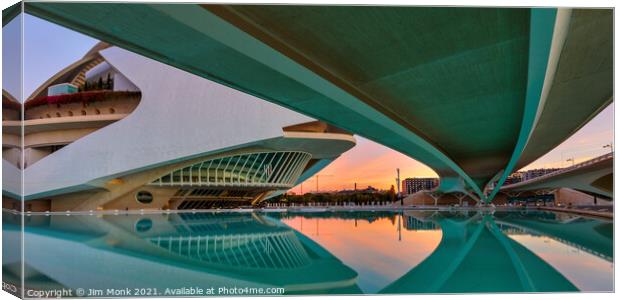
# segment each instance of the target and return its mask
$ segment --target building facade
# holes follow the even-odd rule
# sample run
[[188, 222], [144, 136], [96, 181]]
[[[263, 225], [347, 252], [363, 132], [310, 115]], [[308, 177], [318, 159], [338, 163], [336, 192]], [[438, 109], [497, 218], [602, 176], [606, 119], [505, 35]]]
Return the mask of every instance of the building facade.
[[405, 195], [413, 194], [422, 191], [426, 191], [431, 190], [438, 186], [439, 182], [439, 178], [407, 178], [402, 181], [402, 193]]
[[[24, 161], [2, 161], [22, 171], [26, 211], [54, 211], [195, 209], [257, 205], [264, 199], [280, 194], [319, 171], [356, 144], [352, 134], [274, 104], [122, 49], [99, 43], [80, 60], [56, 74], [35, 91], [24, 103], [24, 121], [12, 121], [6, 129], [17, 129], [24, 123]], [[3, 185], [3, 195], [19, 194], [20, 186]], [[14, 207], [17, 201], [3, 198], [3, 207]], [[10, 157], [10, 147], [3, 147], [3, 157]]]
[[507, 185], [517, 183], [522, 181], [523, 179], [523, 172], [517, 172], [513, 173], [507, 177], [504, 183], [504, 185]]
[[542, 168], [540, 169], [535, 169], [529, 170], [522, 172], [522, 181], [526, 181], [529, 180], [551, 173], [555, 172], [561, 169], [557, 168]]
[[507, 177], [503, 185], [510, 185], [529, 180], [551, 173], [558, 171], [561, 168], [541, 168], [539, 169], [530, 169], [532, 170], [514, 172]]

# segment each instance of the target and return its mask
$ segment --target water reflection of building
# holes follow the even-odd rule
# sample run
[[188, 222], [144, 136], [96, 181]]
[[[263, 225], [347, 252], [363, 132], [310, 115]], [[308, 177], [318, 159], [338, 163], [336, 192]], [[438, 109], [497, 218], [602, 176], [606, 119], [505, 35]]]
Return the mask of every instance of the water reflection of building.
[[[68, 287], [100, 285], [110, 288], [127, 284], [170, 287], [209, 283], [213, 285], [284, 286], [291, 293], [362, 293], [355, 284], [355, 273], [322, 247], [278, 221], [280, 214], [208, 213], [190, 214], [78, 216], [26, 216], [25, 245], [38, 245], [26, 248], [26, 283], [32, 287]], [[498, 212], [494, 215], [460, 211], [414, 211], [410, 216], [423, 223], [434, 222], [441, 231], [441, 243], [422, 262], [384, 289], [381, 293], [412, 293], [574, 291], [582, 288], [571, 272], [584, 272], [613, 264], [613, 255], [590, 269], [561, 268], [545, 257], [556, 250], [552, 248], [529, 247], [518, 240], [525, 235], [552, 239], [567, 245], [574, 245], [589, 253], [613, 253], [613, 223], [581, 218], [565, 223], [567, 219], [553, 219], [538, 213]], [[20, 228], [9, 223], [20, 223], [20, 218], [7, 217], [5, 212], [5, 244], [19, 236]], [[9, 255], [3, 267], [5, 281], [19, 267]], [[363, 220], [363, 215], [356, 218], [354, 211], [340, 217]], [[369, 261], [370, 272], [375, 272], [377, 265]], [[572, 255], [576, 259], [584, 258], [585, 252]], [[337, 218], [325, 215], [316, 218]], [[479, 270], [484, 270], [482, 281]], [[383, 251], [394, 253], [392, 248]], [[405, 252], [397, 255], [407, 257]]]
[[404, 216], [403, 221], [403, 226], [408, 230], [416, 230], [414, 231], [423, 230], [436, 230], [439, 228], [438, 227], [435, 222], [427, 221], [423, 221], [416, 218], [412, 216]]
[[[356, 143], [350, 133], [268, 102], [169, 66], [104, 43], [98, 43], [82, 58], [54, 75], [36, 90], [24, 103], [24, 162], [12, 161], [24, 170], [24, 188], [27, 211], [67, 211], [153, 209], [193, 209], [255, 205], [265, 199], [279, 194], [319, 171]], [[7, 132], [18, 130], [20, 122], [8, 124], [4, 120], [2, 125], [12, 125]], [[5, 156], [16, 157], [8, 145], [2, 149]], [[13, 116], [8, 109], [5, 118]]]
[[371, 223], [381, 219], [388, 219], [393, 224], [395, 224], [399, 213], [395, 211], [333, 211], [315, 212], [309, 213], [292, 211], [288, 211], [284, 213], [269, 213], [280, 218], [287, 218], [302, 217], [305, 219], [331, 219], [354, 220], [363, 220]]
[[[113, 288], [154, 287], [159, 289], [209, 285], [211, 286], [284, 287], [287, 293], [359, 293], [356, 283], [357, 274], [317, 244], [297, 233], [277, 220], [254, 214], [232, 214], [108, 215], [102, 217], [92, 216], [28, 216], [24, 237], [25, 243], [39, 246], [26, 248], [25, 255], [29, 272], [25, 281], [27, 287], [36, 288], [44, 285], [50, 288]], [[15, 232], [9, 231], [9, 238], [17, 236], [20, 231], [16, 228]], [[47, 278], [48, 280], [34, 281], [38, 278]]]
[[[147, 237], [146, 239], [155, 245], [177, 255], [189, 258], [196, 261], [233, 268], [266, 269], [291, 269], [300, 268], [308, 265], [312, 262], [309, 254], [293, 231], [286, 227], [276, 226], [269, 227], [267, 231], [260, 228], [250, 228], [257, 225], [253, 219], [236, 218], [238, 222], [226, 222], [224, 227], [219, 218], [215, 218], [211, 215], [198, 215], [183, 214], [174, 225], [176, 232]], [[225, 234], [219, 234], [222, 230]]]

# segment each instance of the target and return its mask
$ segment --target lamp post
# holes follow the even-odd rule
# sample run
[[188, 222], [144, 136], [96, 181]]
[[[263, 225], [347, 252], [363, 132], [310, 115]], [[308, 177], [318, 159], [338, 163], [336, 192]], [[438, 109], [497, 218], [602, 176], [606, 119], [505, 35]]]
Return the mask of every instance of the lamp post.
[[402, 214], [402, 210], [398, 215], [398, 241], [400, 242], [402, 239], [401, 226]]
[[610, 152], [613, 152], [613, 144], [609, 143], [611, 144], [607, 144], [602, 147], [604, 148], [610, 148]]
[[570, 158], [565, 161], [569, 162], [568, 161], [572, 162], [572, 166], [576, 165], [575, 164], [575, 162], [574, 158]]
[[[320, 192], [319, 191], [319, 174], [318, 173], [315, 177], [316, 181], [316, 193]], [[335, 175], [330, 174], [321, 174], [320, 176], [325, 177], [331, 177]]]
[[397, 200], [400, 200], [400, 205], [403, 206], [403, 200], [401, 197], [401, 192], [400, 188], [401, 184], [400, 179], [400, 169], [398, 168], [396, 169], [397, 173], [396, 183], [397, 189]]

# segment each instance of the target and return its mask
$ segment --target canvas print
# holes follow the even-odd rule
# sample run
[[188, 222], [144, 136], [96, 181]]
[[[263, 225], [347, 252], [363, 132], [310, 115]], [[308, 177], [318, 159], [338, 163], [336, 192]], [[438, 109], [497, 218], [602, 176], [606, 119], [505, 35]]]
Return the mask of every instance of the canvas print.
[[91, 298], [413, 294], [614, 292], [613, 183], [613, 8], [270, 4], [22, 1], [3, 9], [2, 70], [2, 279], [4, 292], [23, 298]]

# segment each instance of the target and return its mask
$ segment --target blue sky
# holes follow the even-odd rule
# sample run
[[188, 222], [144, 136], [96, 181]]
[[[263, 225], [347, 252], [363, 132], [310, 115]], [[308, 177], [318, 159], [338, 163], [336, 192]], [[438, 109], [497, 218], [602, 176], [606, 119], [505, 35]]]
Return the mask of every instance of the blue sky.
[[22, 16], [20, 14], [3, 28], [2, 43], [3, 43], [2, 60], [2, 84], [3, 88], [16, 98], [20, 100], [20, 63], [21, 47], [20, 40], [21, 28], [20, 24]]
[[[24, 17], [24, 39], [23, 43], [24, 67], [24, 97], [28, 97], [32, 92], [46, 80], [65, 67], [82, 57], [98, 41], [89, 37], [27, 14], [18, 16], [3, 28], [3, 74], [19, 74], [19, 58], [20, 48], [19, 39], [21, 18]], [[17, 98], [19, 91], [19, 76], [5, 76], [3, 78], [3, 87]]]
[[[98, 41], [89, 37], [29, 15], [25, 15], [24, 22], [25, 39], [24, 44], [24, 91], [26, 98], [47, 79], [68, 65], [82, 57]], [[395, 169], [401, 168], [401, 177], [413, 177], [436, 176], [433, 171], [419, 162], [374, 142], [358, 137], [358, 146], [343, 155], [319, 174], [326, 176], [322, 180], [321, 189], [331, 189], [352, 188], [346, 185], [354, 181], [358, 182], [358, 186], [371, 185], [380, 188], [387, 188], [394, 183]], [[613, 103], [574, 135], [555, 149], [525, 168], [569, 166], [568, 158], [574, 158], [578, 162], [603, 154], [608, 150], [602, 146], [613, 141]], [[3, 54], [3, 74], [16, 74], [19, 69], [19, 59], [14, 59], [19, 53], [19, 44], [13, 41], [19, 40], [19, 17], [3, 28], [3, 42], [5, 46]], [[17, 76], [3, 76], [3, 87], [13, 94], [18, 95], [19, 81]]]
[[30, 15], [25, 15], [24, 32], [24, 68], [25, 72], [24, 85], [24, 91], [26, 98], [40, 85], [46, 80], [65, 67], [79, 59], [91, 48], [95, 45], [98, 41], [87, 36], [70, 30]]

